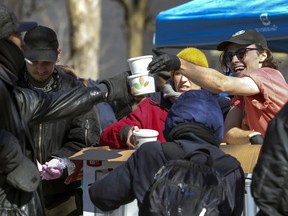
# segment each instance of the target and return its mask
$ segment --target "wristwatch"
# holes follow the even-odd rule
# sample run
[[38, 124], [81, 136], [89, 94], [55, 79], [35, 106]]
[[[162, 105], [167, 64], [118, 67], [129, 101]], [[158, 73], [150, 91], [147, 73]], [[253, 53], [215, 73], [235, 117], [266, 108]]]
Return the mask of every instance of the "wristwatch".
[[259, 132], [253, 132], [248, 135], [250, 143], [253, 144], [263, 144], [264, 139], [261, 133]]

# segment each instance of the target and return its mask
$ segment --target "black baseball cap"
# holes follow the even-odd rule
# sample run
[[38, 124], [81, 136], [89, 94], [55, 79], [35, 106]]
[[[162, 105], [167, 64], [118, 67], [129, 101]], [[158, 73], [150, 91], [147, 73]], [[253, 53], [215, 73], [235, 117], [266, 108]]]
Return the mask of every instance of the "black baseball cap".
[[5, 5], [1, 4], [0, 5], [0, 39], [4, 38], [9, 36], [15, 32], [24, 32], [30, 30], [34, 28], [38, 25], [37, 22], [18, 22], [17, 18], [13, 12], [8, 9]]
[[59, 46], [58, 40], [55, 31], [50, 28], [43, 26], [40, 25], [35, 28], [27, 32], [24, 37], [25, 46], [24, 49], [24, 54], [25, 58], [31, 61], [43, 61], [56, 62], [58, 53], [57, 54], [57, 50]]
[[250, 45], [252, 44], [261, 45], [265, 48], [269, 48], [267, 46], [267, 42], [263, 35], [258, 32], [255, 30], [241, 30], [232, 35], [232, 36], [229, 40], [221, 42], [217, 47], [217, 50], [222, 51], [224, 51], [227, 47], [229, 44], [234, 43], [242, 45]]

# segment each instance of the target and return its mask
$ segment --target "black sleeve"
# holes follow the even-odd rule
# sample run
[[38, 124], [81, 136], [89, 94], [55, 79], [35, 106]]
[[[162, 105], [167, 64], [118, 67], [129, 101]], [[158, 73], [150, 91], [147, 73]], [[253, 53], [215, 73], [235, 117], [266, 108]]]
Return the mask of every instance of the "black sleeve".
[[262, 215], [283, 215], [287, 214], [287, 204], [288, 184], [287, 185], [288, 168], [288, 103], [285, 105], [270, 122], [267, 129], [259, 158], [253, 172], [251, 188], [253, 197], [258, 207], [260, 208]]
[[66, 144], [65, 142], [62, 147], [56, 152], [52, 153], [53, 155], [64, 158], [67, 158], [77, 152], [84, 148], [93, 146], [97, 146], [99, 143], [100, 136], [101, 130], [100, 123], [97, 111], [95, 105], [91, 110], [87, 112], [72, 119], [69, 132], [68, 132]]

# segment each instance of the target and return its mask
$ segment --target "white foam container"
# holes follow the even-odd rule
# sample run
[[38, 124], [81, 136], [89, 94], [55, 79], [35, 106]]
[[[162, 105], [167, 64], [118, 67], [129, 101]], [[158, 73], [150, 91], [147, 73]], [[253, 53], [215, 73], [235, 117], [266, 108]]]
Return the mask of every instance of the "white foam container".
[[132, 75], [141, 74], [147, 75], [150, 72], [147, 69], [147, 68], [149, 64], [152, 60], [153, 59], [153, 55], [144, 55], [146, 56], [141, 56], [127, 59], [128, 64], [131, 71]]
[[155, 82], [154, 77], [149, 75], [144, 75], [141, 74], [137, 75], [132, 75], [127, 77], [128, 81], [129, 84], [131, 89], [131, 93], [136, 96], [141, 95], [149, 94], [150, 93], [154, 93], [156, 88], [155, 86]]
[[153, 141], [157, 141], [157, 138], [159, 134], [159, 132], [155, 130], [149, 129], [139, 129], [139, 131], [135, 131], [135, 130], [132, 132], [136, 139], [137, 145], [136, 144], [136, 149], [137, 149], [143, 144], [147, 142]]

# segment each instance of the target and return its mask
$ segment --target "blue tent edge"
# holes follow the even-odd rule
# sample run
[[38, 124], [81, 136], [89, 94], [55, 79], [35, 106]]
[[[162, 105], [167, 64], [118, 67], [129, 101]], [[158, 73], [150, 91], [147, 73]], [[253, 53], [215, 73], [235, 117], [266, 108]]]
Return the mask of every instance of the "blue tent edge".
[[[252, 3], [242, 0], [233, 1], [217, 0], [195, 0], [161, 12], [156, 16], [156, 29], [154, 37], [154, 46], [159, 48], [163, 47], [178, 48], [192, 46], [204, 49], [216, 49], [218, 43], [225, 40], [229, 39], [231, 35], [240, 30], [250, 29], [254, 29], [263, 34], [267, 40], [269, 47], [272, 51], [283, 52], [288, 52], [288, 1], [284, 0], [278, 0], [268, 3], [264, 0], [257, 0]], [[257, 10], [251, 10], [254, 6]], [[241, 2], [243, 6], [239, 9]], [[221, 14], [226, 10], [230, 11]]]

